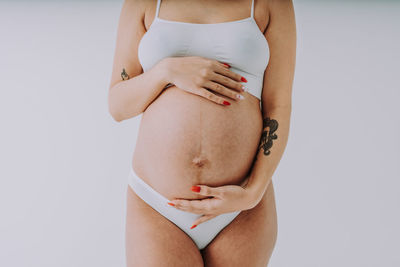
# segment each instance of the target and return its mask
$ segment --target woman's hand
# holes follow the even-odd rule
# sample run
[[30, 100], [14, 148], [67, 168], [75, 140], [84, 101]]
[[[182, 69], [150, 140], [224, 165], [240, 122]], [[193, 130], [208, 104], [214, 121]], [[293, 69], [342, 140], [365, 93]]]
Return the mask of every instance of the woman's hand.
[[[171, 200], [168, 204], [178, 209], [189, 212], [203, 215], [193, 222], [191, 229], [202, 223], [211, 219], [221, 214], [236, 211], [250, 209], [257, 205], [256, 199], [250, 190], [242, 186], [244, 183], [240, 185], [228, 185], [217, 187], [211, 187], [203, 185], [192, 186], [191, 190], [203, 196], [209, 196], [213, 198], [195, 199], [184, 199], [176, 198]], [[245, 182], [247, 182], [246, 178]]]
[[172, 57], [168, 58], [169, 62], [168, 66], [171, 83], [183, 90], [203, 97], [219, 104], [227, 105], [231, 104], [226, 99], [211, 92], [208, 89], [238, 101], [244, 97], [240, 93], [248, 90], [240, 83], [248, 81], [245, 78], [238, 74], [229, 70], [230, 66], [215, 60], [198, 56], [189, 56], [187, 57]]

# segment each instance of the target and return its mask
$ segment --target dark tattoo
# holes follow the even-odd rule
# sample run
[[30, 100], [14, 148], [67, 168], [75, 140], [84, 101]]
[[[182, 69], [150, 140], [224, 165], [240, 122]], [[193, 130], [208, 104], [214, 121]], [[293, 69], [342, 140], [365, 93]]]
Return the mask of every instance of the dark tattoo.
[[273, 140], [277, 139], [277, 136], [275, 132], [278, 128], [278, 122], [275, 120], [268, 117], [265, 117], [263, 121], [263, 129], [264, 129], [261, 136], [260, 145], [258, 149], [263, 148], [264, 150], [264, 155], [268, 155], [271, 153], [270, 148], [271, 148], [273, 144]]
[[126, 72], [124, 67], [123, 70], [121, 74], [122, 81], [123, 80], [128, 80], [129, 78], [129, 76]]

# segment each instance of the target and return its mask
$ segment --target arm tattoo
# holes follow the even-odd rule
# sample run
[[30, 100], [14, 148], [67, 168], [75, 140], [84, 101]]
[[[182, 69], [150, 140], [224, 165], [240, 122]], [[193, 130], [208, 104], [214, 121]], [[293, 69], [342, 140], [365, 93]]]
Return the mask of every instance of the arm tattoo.
[[275, 132], [278, 128], [278, 122], [275, 120], [268, 117], [265, 117], [263, 121], [263, 127], [264, 131], [263, 131], [261, 136], [260, 145], [258, 149], [263, 148], [264, 150], [264, 155], [268, 155], [271, 153], [270, 148], [271, 148], [273, 144], [273, 140], [277, 139], [277, 136]]
[[129, 78], [129, 76], [126, 72], [124, 67], [123, 70], [121, 74], [121, 76], [122, 80], [126, 80], [124, 79], [128, 80]]

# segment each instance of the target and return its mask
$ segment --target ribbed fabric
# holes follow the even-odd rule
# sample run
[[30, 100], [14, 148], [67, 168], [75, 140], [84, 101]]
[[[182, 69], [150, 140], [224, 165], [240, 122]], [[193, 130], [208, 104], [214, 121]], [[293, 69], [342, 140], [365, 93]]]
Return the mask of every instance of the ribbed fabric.
[[158, 17], [161, 0], [157, 0], [157, 5], [155, 17], [149, 29], [143, 36], [139, 43], [138, 50], [138, 58], [144, 72], [146, 71], [162, 59], [168, 57], [195, 56], [200, 56], [213, 59], [227, 63], [231, 66], [230, 70], [244, 76], [248, 82], [240, 82], [248, 88], [250, 93], [260, 99], [262, 93], [264, 73], [269, 61], [269, 45], [254, 19], [254, 0], [252, 0], [250, 17], [239, 20], [217, 23], [202, 24], [174, 21], [162, 19]]

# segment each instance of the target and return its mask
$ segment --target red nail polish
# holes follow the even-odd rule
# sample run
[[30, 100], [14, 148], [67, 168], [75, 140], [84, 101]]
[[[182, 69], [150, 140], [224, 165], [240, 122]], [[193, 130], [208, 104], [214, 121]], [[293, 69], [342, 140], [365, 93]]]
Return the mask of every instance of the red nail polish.
[[231, 66], [229, 64], [225, 63], [223, 63], [224, 65], [230, 68]]
[[248, 81], [243, 77], [241, 77], [241, 81], [246, 82]]
[[226, 105], [230, 105], [230, 102], [226, 101], [223, 101], [223, 104]]
[[192, 229], [196, 227], [198, 225], [193, 225], [193, 227], [192, 225], [190, 229]]
[[168, 202], [169, 205], [174, 206], [176, 205], [173, 203]]
[[202, 189], [198, 186], [193, 186], [192, 185], [191, 190], [195, 192], [200, 192], [200, 189]]

